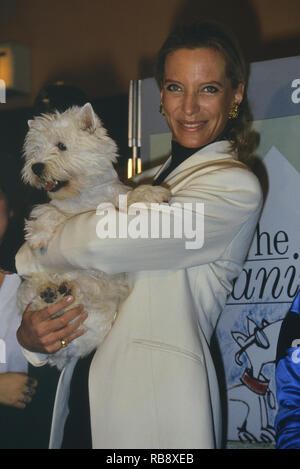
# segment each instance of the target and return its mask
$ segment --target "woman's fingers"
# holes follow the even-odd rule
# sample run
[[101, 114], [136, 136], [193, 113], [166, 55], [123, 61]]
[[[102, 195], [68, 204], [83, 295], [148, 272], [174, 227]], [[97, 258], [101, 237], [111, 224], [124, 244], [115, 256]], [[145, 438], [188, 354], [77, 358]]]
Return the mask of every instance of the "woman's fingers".
[[50, 319], [55, 315], [68, 306], [75, 300], [72, 296], [68, 296], [55, 303], [54, 303], [41, 310], [37, 311], [36, 312], [36, 319], [41, 322], [42, 321], [46, 321]]
[[0, 402], [3, 404], [13, 406], [19, 408], [25, 408], [27, 404], [31, 402], [34, 395], [36, 391], [37, 384], [37, 380], [28, 376], [28, 375], [24, 373], [14, 372], [9, 372], [0, 374]]
[[36, 380], [32, 378], [28, 377], [25, 384], [23, 391], [24, 396], [28, 396], [31, 397], [35, 395], [36, 391], [37, 383], [38, 385], [37, 380]]
[[[59, 339], [55, 342], [47, 347], [49, 351], [48, 353], [54, 353], [61, 349], [61, 348], [66, 347], [74, 340], [79, 337], [85, 333], [85, 330], [83, 329], [77, 329], [76, 331], [65, 338], [61, 339]], [[64, 342], [64, 345], [62, 345], [62, 342]]]
[[38, 383], [36, 379], [29, 377], [25, 374], [23, 385], [21, 390], [21, 394], [19, 402], [21, 405], [25, 406], [31, 402], [33, 397], [36, 392], [36, 388]]
[[[56, 303], [37, 311], [32, 311], [30, 305], [26, 309], [23, 315], [22, 321], [17, 333], [17, 337], [20, 344], [26, 349], [33, 352], [44, 353], [53, 353], [53, 344], [73, 334], [76, 328], [80, 326], [82, 322], [86, 319], [88, 313], [83, 313], [83, 305], [78, 305], [66, 311], [62, 312], [62, 310], [71, 304], [74, 300], [73, 296], [69, 296]], [[61, 312], [61, 316], [54, 317], [58, 312]], [[85, 330], [81, 330], [79, 334], [78, 336], [83, 334]], [[55, 351], [57, 351], [57, 345]]]
[[38, 385], [38, 381], [34, 378], [27, 376], [26, 385], [28, 387], [35, 389], [37, 386]]
[[80, 317], [83, 311], [83, 305], [78, 305], [68, 311], [63, 312], [60, 316], [53, 318], [53, 313], [49, 314], [48, 318], [47, 320], [37, 321], [35, 325], [35, 329], [38, 335], [41, 339], [46, 337], [46, 343], [48, 343], [47, 338], [51, 334], [56, 331], [62, 329], [67, 326], [69, 322], [71, 322], [76, 318]]
[[69, 313], [66, 320], [66, 317], [63, 322], [58, 323], [59, 325], [63, 324], [63, 326], [55, 329], [55, 331], [50, 333], [42, 338], [41, 340], [45, 349], [46, 353], [54, 353], [63, 347], [62, 341], [65, 341], [66, 346], [76, 338], [84, 334], [86, 329], [80, 327], [89, 315], [85, 312], [82, 312], [79, 317], [77, 314], [74, 316], [75, 312], [71, 310], [63, 314], [66, 315]]
[[51, 330], [58, 330], [63, 328], [69, 323], [73, 321], [77, 318], [83, 313], [84, 307], [83, 305], [78, 305], [66, 311], [61, 315], [57, 317], [50, 320], [48, 325]]

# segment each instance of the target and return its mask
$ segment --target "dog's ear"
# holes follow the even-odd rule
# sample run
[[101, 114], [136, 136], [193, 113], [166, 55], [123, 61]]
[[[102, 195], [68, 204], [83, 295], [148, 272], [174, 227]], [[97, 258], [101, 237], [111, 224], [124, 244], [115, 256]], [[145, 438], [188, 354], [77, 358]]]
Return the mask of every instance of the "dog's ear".
[[96, 129], [96, 117], [92, 107], [90, 103], [86, 103], [80, 110], [80, 116], [79, 114], [81, 129], [89, 132], [90, 133], [94, 133]]

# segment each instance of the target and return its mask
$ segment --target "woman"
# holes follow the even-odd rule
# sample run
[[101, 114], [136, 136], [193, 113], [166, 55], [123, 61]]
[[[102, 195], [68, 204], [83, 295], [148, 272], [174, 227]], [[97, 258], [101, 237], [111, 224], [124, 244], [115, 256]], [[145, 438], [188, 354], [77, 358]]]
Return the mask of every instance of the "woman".
[[[9, 275], [6, 271], [0, 269], [0, 337], [1, 341], [0, 372], [0, 444], [1, 448], [17, 447], [21, 436], [18, 430], [24, 422], [21, 414], [11, 408], [24, 409], [31, 402], [38, 381], [28, 376], [28, 364], [16, 339], [16, 332], [20, 322], [20, 314], [17, 306], [16, 295], [20, 282], [19, 276], [13, 274]], [[6, 171], [1, 173], [0, 188], [0, 254], [1, 264], [8, 268], [12, 261], [22, 239], [21, 226], [18, 222], [17, 212], [18, 210], [16, 192], [16, 188]]]
[[[254, 150], [246, 94], [247, 78], [246, 67], [234, 42], [217, 26], [206, 23], [176, 29], [165, 42], [158, 56], [157, 76], [161, 91], [161, 107], [172, 133], [172, 155], [157, 173], [155, 182], [167, 184], [173, 193], [170, 203], [204, 203], [204, 246], [187, 250], [186, 238], [124, 239], [99, 239], [96, 234], [97, 216], [91, 212], [71, 219], [50, 244], [46, 256], [36, 255], [25, 245], [18, 254], [16, 260], [18, 271], [22, 274], [42, 269], [63, 271], [75, 268], [97, 268], [108, 273], [127, 272], [131, 274], [133, 290], [121, 307], [113, 328], [92, 359], [88, 375], [92, 448], [219, 448], [221, 444], [221, 426], [220, 403], [216, 376], [209, 348], [210, 339], [235, 278], [239, 275], [252, 238], [261, 208], [261, 189], [256, 178], [239, 159], [245, 161]], [[63, 301], [42, 311], [26, 310], [17, 336], [24, 348], [33, 352], [51, 353], [72, 340], [78, 332], [69, 323], [71, 314], [79, 322], [84, 319], [81, 311], [75, 309], [60, 319], [60, 327], [50, 317], [64, 306]], [[64, 370], [58, 390], [51, 446], [60, 448], [70, 379], [75, 364], [71, 363]], [[47, 357], [26, 352], [27, 356], [38, 365], [43, 364]], [[171, 207], [164, 206], [172, 222], [176, 217]], [[141, 217], [148, 217], [148, 213], [141, 211]]]

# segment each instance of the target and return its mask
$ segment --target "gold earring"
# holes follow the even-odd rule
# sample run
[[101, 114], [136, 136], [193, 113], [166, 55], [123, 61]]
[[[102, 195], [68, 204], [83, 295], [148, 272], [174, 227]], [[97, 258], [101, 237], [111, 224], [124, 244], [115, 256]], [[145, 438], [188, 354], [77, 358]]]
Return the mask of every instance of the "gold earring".
[[229, 119], [236, 119], [238, 117], [239, 111], [239, 105], [237, 104], [236, 103], [230, 112], [229, 115]]
[[160, 105], [159, 112], [163, 115], [161, 116], [165, 116], [165, 114], [162, 101], [160, 101]]

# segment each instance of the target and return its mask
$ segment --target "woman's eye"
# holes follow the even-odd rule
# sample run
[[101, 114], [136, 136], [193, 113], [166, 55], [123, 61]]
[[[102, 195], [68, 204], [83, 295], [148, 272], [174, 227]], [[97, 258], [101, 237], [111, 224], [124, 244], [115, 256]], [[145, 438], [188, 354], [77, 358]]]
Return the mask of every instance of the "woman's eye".
[[181, 91], [181, 90], [180, 86], [179, 86], [175, 84], [171, 84], [167, 86], [167, 90], [172, 92], [176, 92]]
[[216, 93], [218, 90], [215, 86], [209, 85], [205, 87], [204, 90], [206, 92], [212, 94]]
[[57, 144], [57, 148], [58, 146], [59, 150], [64, 151], [68, 150], [67, 149], [66, 145], [64, 143], [60, 142]]

